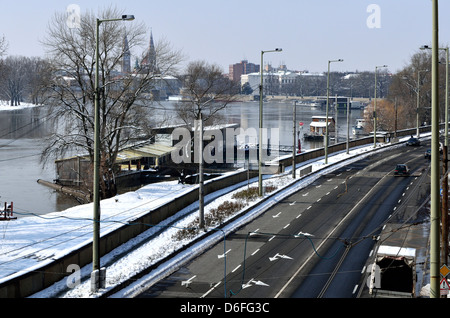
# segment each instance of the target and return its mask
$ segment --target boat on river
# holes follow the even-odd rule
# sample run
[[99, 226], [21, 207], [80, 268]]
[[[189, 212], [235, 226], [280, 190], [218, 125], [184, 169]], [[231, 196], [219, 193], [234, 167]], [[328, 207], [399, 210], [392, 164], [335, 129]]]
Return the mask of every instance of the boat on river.
[[[310, 131], [304, 134], [304, 139], [307, 140], [323, 140], [323, 139], [326, 134], [327, 121], [327, 117], [325, 116], [312, 116], [312, 120], [310, 124]], [[328, 117], [328, 134], [330, 137], [332, 133], [334, 136], [335, 122], [335, 121], [333, 117]]]

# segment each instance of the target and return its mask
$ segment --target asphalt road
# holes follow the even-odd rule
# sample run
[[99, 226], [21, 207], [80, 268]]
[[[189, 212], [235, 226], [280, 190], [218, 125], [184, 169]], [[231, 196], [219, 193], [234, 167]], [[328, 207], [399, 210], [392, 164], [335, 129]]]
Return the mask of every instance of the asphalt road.
[[[430, 161], [423, 157], [428, 144], [418, 147], [401, 147], [371, 156], [318, 179], [312, 184], [278, 203], [258, 218], [240, 229], [173, 274], [142, 293], [139, 297], [166, 297], [197, 298], [201, 297], [268, 298], [356, 297], [356, 286], [360, 286], [363, 275], [362, 271], [377, 236], [386, 220], [406, 198], [415, 198], [407, 204], [419, 206], [428, 188], [425, 184], [428, 180], [426, 173]], [[411, 177], [395, 177], [392, 172], [397, 163], [405, 163], [411, 168]]]

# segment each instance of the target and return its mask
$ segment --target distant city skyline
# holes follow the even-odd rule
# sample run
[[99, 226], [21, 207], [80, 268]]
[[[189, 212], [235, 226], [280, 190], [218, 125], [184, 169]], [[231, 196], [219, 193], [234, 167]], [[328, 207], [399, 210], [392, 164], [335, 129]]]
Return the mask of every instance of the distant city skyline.
[[[318, 72], [326, 72], [328, 60], [344, 59], [344, 63], [333, 63], [332, 71], [373, 71], [377, 65], [387, 64], [389, 71], [396, 72], [408, 64], [412, 55], [418, 52], [421, 45], [431, 45], [431, 0], [340, 0], [298, 1], [286, 0], [238, 1], [234, 0], [222, 1], [193, 0], [189, 1], [176, 0], [158, 1], [101, 1], [72, 0], [68, 1], [44, 0], [38, 1], [2, 2], [3, 17], [0, 21], [0, 35], [4, 34], [9, 44], [8, 55], [45, 56], [44, 48], [40, 43], [46, 36], [47, 27], [55, 12], [65, 12], [69, 5], [78, 5], [82, 12], [98, 10], [112, 5], [127, 14], [135, 15], [136, 21], [145, 23], [150, 34], [151, 29], [156, 43], [161, 38], [168, 40], [175, 49], [180, 49], [186, 56], [185, 64], [194, 60], [204, 60], [210, 63], [218, 63], [227, 74], [230, 65], [246, 60], [255, 64], [260, 64], [260, 50], [271, 50], [278, 47], [284, 50], [280, 53], [272, 53], [264, 56], [264, 64], [270, 63], [275, 67], [284, 64], [291, 70]], [[439, 33], [441, 46], [448, 46], [450, 41], [450, 20], [445, 18], [445, 12], [450, 12], [450, 1], [439, 1]]]

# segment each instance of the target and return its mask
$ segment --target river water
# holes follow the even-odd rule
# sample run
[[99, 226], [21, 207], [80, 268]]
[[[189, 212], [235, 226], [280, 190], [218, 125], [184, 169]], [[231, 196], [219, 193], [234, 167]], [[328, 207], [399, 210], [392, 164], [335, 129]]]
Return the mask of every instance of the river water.
[[[57, 211], [61, 211], [78, 204], [73, 198], [55, 191], [37, 183], [38, 179], [52, 181], [56, 176], [53, 163], [43, 166], [40, 161], [43, 138], [47, 136], [55, 129], [47, 118], [45, 107], [34, 107], [21, 109], [0, 111], [0, 205], [4, 202], [13, 202], [15, 211], [22, 213], [28, 213], [43, 214]], [[293, 146], [293, 102], [268, 101], [264, 103], [263, 128], [279, 128], [280, 144], [284, 146]], [[232, 104], [222, 111], [226, 124], [238, 124], [245, 129], [252, 128], [259, 129], [259, 102], [244, 102]], [[325, 111], [307, 106], [297, 105], [296, 115], [297, 123], [304, 123], [303, 128], [299, 129], [301, 137], [309, 128], [309, 124], [313, 115], [325, 115]], [[338, 133], [342, 142], [347, 136], [347, 116], [344, 112], [338, 115]], [[301, 138], [302, 150], [324, 147], [322, 142], [306, 142]], [[169, 117], [176, 118], [171, 110], [174, 106], [174, 102], [164, 102], [158, 109], [162, 113], [162, 107], [168, 109], [165, 118]], [[361, 117], [361, 110], [352, 110], [349, 123], [353, 126], [357, 118]], [[171, 123], [178, 123], [176, 119], [171, 119]]]

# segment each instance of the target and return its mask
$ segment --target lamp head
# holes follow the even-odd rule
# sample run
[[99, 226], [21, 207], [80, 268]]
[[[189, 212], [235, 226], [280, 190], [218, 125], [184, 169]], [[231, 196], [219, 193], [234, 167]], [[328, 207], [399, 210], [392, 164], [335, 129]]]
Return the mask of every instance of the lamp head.
[[135, 19], [134, 15], [122, 15], [122, 20], [127, 21], [131, 21]]

